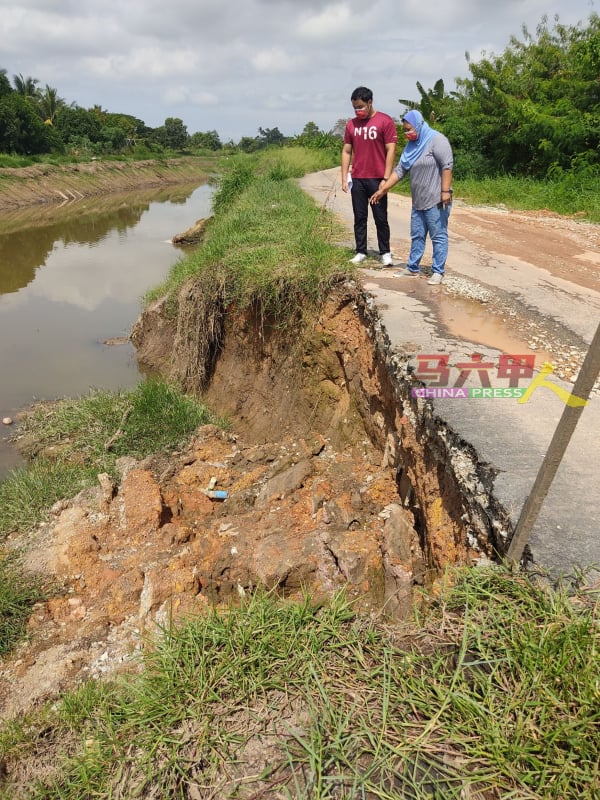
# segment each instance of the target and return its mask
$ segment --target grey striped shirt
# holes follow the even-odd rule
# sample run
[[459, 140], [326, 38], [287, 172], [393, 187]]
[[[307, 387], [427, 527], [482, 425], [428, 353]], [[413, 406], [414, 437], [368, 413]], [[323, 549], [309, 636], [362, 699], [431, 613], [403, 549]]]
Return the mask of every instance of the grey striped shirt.
[[[431, 208], [440, 202], [441, 190], [441, 172], [446, 169], [453, 170], [453, 155], [451, 146], [447, 138], [439, 132], [428, 142], [426, 149], [409, 170], [411, 187], [412, 205], [415, 210], [425, 210]], [[400, 160], [395, 168], [396, 173], [401, 180], [408, 172], [401, 166]]]

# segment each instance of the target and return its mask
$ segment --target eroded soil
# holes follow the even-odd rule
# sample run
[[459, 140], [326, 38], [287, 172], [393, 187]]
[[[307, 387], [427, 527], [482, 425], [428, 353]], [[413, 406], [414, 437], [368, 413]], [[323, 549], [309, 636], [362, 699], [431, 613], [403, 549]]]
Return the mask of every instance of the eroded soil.
[[[364, 610], [379, 613], [382, 607], [399, 618], [410, 608], [415, 587], [435, 577], [436, 570], [449, 562], [470, 562], [491, 555], [485, 542], [467, 544], [459, 523], [465, 509], [439, 498], [454, 496], [443, 469], [427, 471], [427, 453], [407, 459], [403, 482], [398, 477], [398, 449], [417, 452], [418, 437], [389, 391], [366, 332], [347, 297], [334, 299], [299, 358], [291, 360], [271, 342], [257, 342], [250, 325], [240, 324], [208, 391], [209, 405], [232, 416], [233, 426], [227, 433], [210, 426], [200, 429], [187, 450], [136, 462], [123, 459], [118, 483], [100, 475], [96, 489], [54, 508], [50, 520], [30, 535], [14, 534], [7, 546], [24, 550], [27, 566], [54, 579], [55, 596], [35, 609], [29, 624], [30, 639], [0, 666], [0, 715], [6, 719], [30, 709], [88, 678], [138, 667], [134, 656], [144, 648], [145, 635], [170, 618], [232, 599], [260, 583], [292, 596], [307, 584], [318, 595], [346, 585]], [[525, 262], [534, 248], [550, 273], [595, 292], [600, 291], [600, 233], [598, 226], [542, 215], [456, 207], [453, 213], [453, 232], [491, 252], [508, 251]], [[568, 347], [563, 327], [542, 316], [538, 322], [549, 351]], [[170, 357], [164, 344], [174, 332], [152, 323], [157, 339], [145, 342], [150, 362]], [[519, 308], [510, 317], [513, 333], [529, 341], [531, 316]], [[510, 295], [489, 305], [490, 314], [509, 314]], [[205, 495], [212, 481], [228, 497], [221, 502]], [[298, 379], [298, 363], [312, 379], [306, 384]], [[396, 238], [395, 253], [406, 251], [407, 240]], [[415, 506], [412, 497], [415, 485], [425, 494]], [[426, 547], [421, 534], [425, 526], [432, 536]], [[409, 291], [428, 292], [421, 284]], [[54, 193], [53, 176], [46, 188]]]
[[[346, 585], [364, 611], [386, 608], [393, 615], [404, 616], [411, 607], [413, 587], [426, 579], [425, 559], [411, 512], [400, 499], [391, 455], [371, 440], [347, 387], [348, 375], [364, 373], [373, 394], [381, 391], [376, 379], [358, 359], [361, 330], [346, 301], [335, 304], [304, 352], [304, 363], [310, 362], [310, 386], [297, 383], [298, 358], [255, 351], [254, 330], [241, 323], [207, 396], [211, 405], [232, 416], [233, 428], [226, 432], [212, 426], [202, 428], [186, 451], [147, 459], [142, 463], [122, 459], [118, 484], [100, 474], [97, 488], [54, 508], [50, 520], [31, 534], [10, 536], [7, 546], [24, 550], [26, 566], [51, 578], [57, 588], [51, 600], [36, 607], [29, 624], [30, 638], [0, 668], [0, 714], [6, 718], [22, 712], [89, 678], [132, 666], [132, 656], [141, 648], [144, 635], [173, 616], [205, 609], [212, 603], [227, 602], [260, 584], [292, 597], [306, 587], [318, 596]], [[225, 501], [212, 498], [204, 492], [211, 486], [227, 495]], [[319, 349], [320, 337], [336, 344]], [[339, 366], [345, 354], [350, 366]]]

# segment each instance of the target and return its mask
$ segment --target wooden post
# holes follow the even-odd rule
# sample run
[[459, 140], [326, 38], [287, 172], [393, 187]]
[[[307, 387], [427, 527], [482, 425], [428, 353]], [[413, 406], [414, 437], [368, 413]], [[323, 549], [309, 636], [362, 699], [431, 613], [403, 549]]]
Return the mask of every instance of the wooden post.
[[[507, 553], [508, 559], [516, 562], [520, 561], [543, 502], [557, 471], [585, 405], [571, 405], [567, 403], [565, 407], [545, 456], [539, 469], [535, 482], [523, 507]], [[600, 372], [600, 324], [599, 324], [580, 371], [573, 389], [572, 395], [587, 401]]]

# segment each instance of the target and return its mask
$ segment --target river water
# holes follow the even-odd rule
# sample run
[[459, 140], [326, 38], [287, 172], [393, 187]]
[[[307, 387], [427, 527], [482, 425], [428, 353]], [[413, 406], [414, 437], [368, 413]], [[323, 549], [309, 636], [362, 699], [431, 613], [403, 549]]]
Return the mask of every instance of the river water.
[[[213, 189], [206, 183], [115, 195], [52, 207], [36, 207], [0, 214], [0, 418], [14, 418], [17, 412], [37, 401], [84, 395], [94, 388], [112, 390], [133, 388], [141, 379], [134, 350], [127, 337], [141, 310], [141, 298], [147, 290], [161, 282], [184, 252], [170, 243], [173, 236], [189, 228], [196, 220], [209, 215]], [[15, 427], [0, 424], [0, 480], [22, 461], [8, 440]]]

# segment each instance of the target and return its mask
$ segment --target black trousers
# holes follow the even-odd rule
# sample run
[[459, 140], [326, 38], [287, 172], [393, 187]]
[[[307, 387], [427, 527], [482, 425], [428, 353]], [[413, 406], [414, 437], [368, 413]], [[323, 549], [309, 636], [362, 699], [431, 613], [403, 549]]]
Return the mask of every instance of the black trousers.
[[354, 233], [357, 253], [367, 253], [367, 228], [369, 205], [372, 212], [376, 228], [379, 253], [382, 254], [390, 252], [390, 231], [387, 212], [387, 194], [383, 196], [379, 203], [371, 205], [368, 200], [378, 189], [383, 176], [382, 178], [362, 179], [353, 179], [351, 194], [354, 217]]

